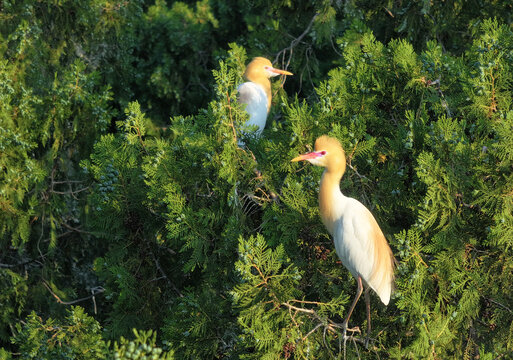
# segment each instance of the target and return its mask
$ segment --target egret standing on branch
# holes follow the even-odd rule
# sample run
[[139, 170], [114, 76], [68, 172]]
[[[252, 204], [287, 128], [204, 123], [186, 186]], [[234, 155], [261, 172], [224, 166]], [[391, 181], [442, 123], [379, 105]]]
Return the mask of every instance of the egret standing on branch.
[[[256, 125], [258, 128], [255, 135], [260, 136], [265, 126], [268, 113], [270, 109], [272, 99], [270, 78], [279, 75], [294, 75], [287, 71], [274, 68], [268, 59], [261, 57], [256, 57], [248, 64], [244, 76], [249, 81], [242, 84], [238, 87], [238, 102], [246, 104], [246, 110], [249, 115], [249, 119], [245, 125]], [[239, 145], [241, 144], [239, 140]]]
[[292, 161], [300, 161], [305, 160], [311, 163], [325, 168], [320, 184], [319, 203], [322, 220], [334, 240], [336, 251], [342, 263], [351, 273], [357, 281], [358, 287], [357, 293], [342, 326], [345, 339], [349, 319], [363, 291], [363, 285], [366, 286], [365, 296], [367, 312], [368, 329], [367, 334], [367, 340], [371, 332], [369, 288], [373, 289], [385, 305], [389, 303], [394, 281], [394, 266], [395, 260], [391, 250], [381, 230], [371, 212], [358, 200], [344, 196], [340, 190], [339, 184], [346, 168], [346, 160], [344, 151], [338, 139], [326, 136], [320, 136], [315, 143], [315, 151], [296, 157]]

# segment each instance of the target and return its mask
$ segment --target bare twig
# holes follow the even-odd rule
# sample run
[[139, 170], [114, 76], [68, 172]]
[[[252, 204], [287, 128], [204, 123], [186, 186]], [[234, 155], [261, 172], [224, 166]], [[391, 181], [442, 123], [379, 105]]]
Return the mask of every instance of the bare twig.
[[72, 305], [76, 303], [88, 300], [93, 298], [97, 295], [104, 292], [105, 290], [103, 287], [99, 286], [95, 287], [91, 289], [92, 295], [74, 300], [72, 301], [65, 301], [61, 300], [59, 296], [55, 294], [45, 280], [43, 280], [43, 284], [51, 294], [56, 300], [59, 303], [65, 305]]
[[83, 191], [85, 191], [89, 189], [89, 187], [85, 187], [77, 190], [61, 191], [54, 190], [50, 190], [51, 192], [52, 193], [60, 195], [70, 195], [74, 196], [74, 195]]
[[33, 262], [39, 263], [41, 265], [43, 264], [37, 260], [43, 256], [40, 256], [38, 257], [34, 259], [30, 259], [26, 261], [20, 263], [14, 264], [8, 264], [0, 263], [0, 268], [13, 268], [27, 265]]
[[366, 176], [361, 174], [357, 171], [356, 167], [352, 166], [351, 162], [350, 160], [347, 164], [347, 165], [360, 179], [364, 179], [369, 180]]
[[361, 175], [357, 170], [356, 168], [352, 166], [352, 159], [356, 150], [359, 141], [357, 141], [354, 147], [351, 152], [347, 157], [347, 165], [350, 169], [354, 171], [354, 172], [360, 179], [364, 179], [369, 180], [365, 175]]
[[62, 225], [67, 228], [74, 232], [75, 232], [81, 233], [88, 234], [92, 235], [93, 233], [83, 230], [82, 230], [79, 228], [72, 227], [72, 226], [64, 222], [63, 221]]
[[78, 183], [83, 183], [86, 181], [80, 180], [68, 180], [64, 181], [53, 181], [51, 182], [55, 185], [56, 184], [61, 184]]
[[[335, 329], [344, 329], [348, 331], [361, 333], [358, 327], [352, 329], [348, 329], [342, 325], [338, 324], [327, 318], [323, 318], [313, 309], [304, 308], [295, 306], [289, 302], [296, 302], [308, 304], [312, 304], [319, 305], [324, 304], [319, 302], [299, 300], [289, 300], [289, 301], [279, 304], [288, 308], [292, 319], [297, 327], [297, 322], [295, 319], [295, 315], [298, 313], [303, 313], [307, 314], [313, 318], [318, 322], [306, 335], [302, 337], [302, 341], [304, 341], [319, 328], [323, 327], [323, 339], [325, 346], [329, 349], [328, 345], [325, 338], [326, 336], [326, 332], [336, 333]], [[344, 336], [344, 354], [345, 352], [345, 344], [347, 340], [353, 341], [354, 344], [359, 343], [364, 346], [366, 346], [366, 341], [356, 336], [351, 335], [349, 336]], [[293, 316], [291, 310], [295, 310], [295, 314]], [[358, 349], [357, 351], [358, 356], [359, 358]]]
[[[282, 58], [282, 69], [287, 70], [291, 60], [294, 48], [298, 45], [301, 41], [309, 32], [315, 20], [319, 14], [320, 13], [316, 13], [311, 20], [304, 32], [296, 38], [292, 40], [289, 46], [279, 51], [275, 58], [274, 63], [276, 63], [279, 59], [281, 55]], [[287, 53], [288, 52], [289, 52], [289, 56], [285, 66], [285, 57]]]
[[[84, 183], [84, 181], [78, 180], [69, 180], [69, 179], [58, 181], [54, 180], [55, 178], [55, 174], [57, 170], [57, 166], [54, 166], [50, 175], [50, 180], [49, 193], [60, 195], [71, 195], [74, 199], [78, 200], [76, 194], [84, 191], [89, 190], [89, 186], [84, 187], [76, 190], [73, 189], [72, 184], [79, 184]], [[53, 188], [57, 185], [67, 185], [69, 189], [68, 191], [62, 191], [56, 190]]]
[[[156, 256], [149, 246], [151, 246], [148, 244], [149, 251], [152, 256], [155, 263], [155, 265], [160, 274], [161, 274], [162, 278], [166, 279], [167, 281], [176, 293], [177, 293], [179, 297], [183, 297], [183, 295], [176, 286], [167, 276], [160, 265], [160, 264]], [[155, 279], [151, 281], [155, 281], [157, 279]]]
[[94, 308], [94, 313], [97, 314], [97, 307], [95, 297], [96, 294], [93, 289], [91, 289], [92, 297], [93, 304]]
[[37, 243], [37, 249], [40, 255], [40, 259], [41, 257], [43, 260], [44, 262], [45, 258], [45, 257], [40, 248], [40, 243], [43, 237], [44, 231], [44, 230], [45, 211], [43, 207], [43, 213], [41, 219], [41, 233]]
[[498, 306], [506, 310], [510, 313], [513, 313], [513, 311], [508, 307], [507, 306], [500, 303], [490, 298], [483, 297], [485, 298], [485, 299]]
[[323, 325], [322, 323], [319, 323], [302, 338], [302, 341], [304, 341], [313, 333]]

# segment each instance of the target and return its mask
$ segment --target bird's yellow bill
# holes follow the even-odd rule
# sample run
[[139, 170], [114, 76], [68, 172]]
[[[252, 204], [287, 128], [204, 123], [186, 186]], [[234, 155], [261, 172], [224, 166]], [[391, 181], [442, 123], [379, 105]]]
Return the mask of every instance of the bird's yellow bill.
[[289, 72], [288, 71], [274, 68], [273, 67], [271, 71], [278, 74], [285, 75], [293, 75], [293, 73]]
[[307, 160], [312, 159], [319, 157], [319, 154], [315, 152], [310, 152], [312, 153], [303, 154], [298, 156], [291, 160], [291, 162], [295, 162]]

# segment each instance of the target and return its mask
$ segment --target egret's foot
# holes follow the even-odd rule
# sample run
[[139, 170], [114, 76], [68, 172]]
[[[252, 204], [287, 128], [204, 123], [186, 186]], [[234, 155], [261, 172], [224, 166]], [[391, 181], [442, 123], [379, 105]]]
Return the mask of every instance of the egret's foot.
[[369, 348], [369, 344], [371, 339], [370, 338], [368, 334], [367, 335], [364, 341], [364, 345], [366, 350], [370, 349]]
[[[348, 328], [348, 324], [345, 322], [343, 323], [342, 323], [341, 327], [343, 331], [343, 339], [345, 340], [353, 338], [353, 336], [356, 332], [357, 333], [361, 335], [361, 331], [359, 327], [357, 326], [352, 328]], [[351, 334], [349, 337], [347, 334], [348, 331], [352, 333]]]

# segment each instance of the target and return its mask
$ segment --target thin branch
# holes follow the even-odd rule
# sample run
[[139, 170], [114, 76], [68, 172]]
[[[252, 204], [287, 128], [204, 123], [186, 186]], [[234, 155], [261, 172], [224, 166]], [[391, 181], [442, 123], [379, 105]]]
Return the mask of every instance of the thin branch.
[[[31, 263], [34, 262], [38, 262], [38, 259], [44, 256], [42, 255], [40, 255], [40, 256], [34, 259], [31, 259], [20, 263], [14, 264], [8, 264], [0, 263], [0, 268], [13, 268], [26, 265]], [[42, 265], [41, 262], [40, 264]]]
[[422, 264], [427, 268], [430, 267], [427, 264], [420, 255], [419, 253], [418, 255], [418, 253], [414, 251], [413, 253], [417, 256]]
[[71, 301], [64, 301], [60, 299], [60, 297], [53, 292], [50, 287], [45, 280], [43, 280], [43, 284], [56, 300], [59, 303], [65, 305], [72, 305], [76, 303], [88, 300], [93, 298], [97, 295], [104, 292], [105, 290], [103, 287], [99, 286], [96, 287], [91, 289], [92, 295], [82, 298]]
[[64, 181], [52, 181], [53, 184], [61, 184], [78, 183], [83, 183], [86, 181], [80, 180], [68, 180]]
[[231, 108], [232, 110], [231, 104], [231, 100], [228, 92], [226, 93], [227, 101], [228, 105], [227, 106], [229, 110], [229, 114], [230, 122], [228, 125], [229, 126], [232, 128], [233, 132], [233, 140], [236, 145], [237, 143], [237, 136], [235, 127], [233, 122], [232, 113]]
[[322, 323], [318, 323], [315, 327], [302, 338], [302, 341], [304, 341], [313, 333], [323, 325]]
[[357, 170], [356, 168], [352, 166], [352, 159], [357, 148], [359, 142], [358, 139], [354, 147], [351, 152], [347, 157], [347, 165], [350, 169], [354, 171], [354, 172], [360, 179], [364, 179], [369, 180], [365, 175], [361, 175]]
[[385, 11], [390, 17], [395, 18], [394, 14], [385, 6], [383, 6], [383, 7]]
[[289, 300], [291, 301], [305, 304], [322, 305], [329, 305], [326, 303], [313, 301], [301, 300]]
[[359, 173], [356, 168], [352, 166], [351, 162], [349, 161], [347, 164], [347, 165], [360, 179], [364, 179], [369, 180], [366, 176]]
[[148, 155], [149, 155], [142, 137], [142, 134], [139, 128], [140, 127], [135, 127], [139, 141], [143, 149], [147, 156]]
[[183, 297], [183, 295], [175, 285], [168, 277], [163, 270], [156, 256], [152, 250], [151, 249], [149, 243], [148, 245], [148, 249], [153, 258], [154, 262], [157, 269], [161, 275], [161, 278], [159, 278], [151, 280], [151, 281], [155, 281], [164, 277], [173, 289], [179, 296], [179, 297]]
[[485, 299], [498, 306], [506, 310], [510, 313], [513, 313], [513, 311], [508, 307], [507, 306], [500, 303], [490, 298], [486, 298], [485, 296]]
[[330, 39], [331, 45], [335, 53], [341, 57], [344, 55], [338, 51], [333, 41], [333, 37], [330, 37]]
[[89, 187], [86, 187], [81, 189], [75, 190], [63, 191], [59, 191], [51, 189], [50, 192], [55, 194], [62, 195], [71, 195], [73, 196], [78, 193], [85, 191], [89, 189]]
[[95, 316], [97, 313], [97, 308], [95, 296], [97, 293], [94, 292], [94, 289], [91, 289], [92, 298], [94, 310]]
[[[317, 320], [318, 322], [306, 335], [302, 337], [301, 341], [304, 341], [317, 330], [323, 326], [323, 342], [327, 349], [331, 351], [326, 341], [326, 333], [328, 332], [337, 333], [336, 329], [346, 330], [354, 333], [356, 332], [361, 334], [361, 330], [357, 327], [349, 329], [342, 324], [338, 324], [327, 318], [323, 318], [313, 309], [302, 308], [290, 304], [290, 302], [294, 302], [314, 304], [323, 304], [321, 303], [299, 300], [289, 300], [289, 301], [279, 304], [288, 308], [290, 315], [297, 327], [297, 321], [295, 320], [295, 316], [298, 312], [305, 313]], [[367, 348], [367, 345], [365, 340], [353, 335], [348, 336], [344, 334], [343, 338], [344, 342], [344, 355], [345, 353], [347, 340], [352, 341], [356, 348], [358, 343]], [[293, 317], [291, 310], [296, 311]], [[357, 348], [356, 350], [359, 359], [359, 353]], [[342, 339], [342, 335], [340, 335], [339, 339]], [[336, 357], [332, 354], [331, 354], [334, 359]]]
[[313, 309], [309, 309], [297, 307], [290, 304], [288, 303], [290, 302], [286, 302], [281, 304], [283, 305], [298, 312], [302, 312], [314, 315], [316, 318], [321, 319], [319, 315]]
[[[291, 60], [293, 52], [293, 50], [309, 32], [315, 20], [319, 14], [320, 13], [316, 13], [311, 20], [304, 32], [296, 38], [292, 40], [289, 46], [279, 51], [275, 58], [274, 63], [276, 63], [279, 59], [281, 55], [282, 57], [282, 66], [284, 70], [287, 70]], [[290, 54], [287, 61], [286, 65], [284, 65], [285, 57], [287, 52], [291, 53]]]
[[41, 233], [37, 243], [37, 249], [40, 255], [40, 258], [42, 258], [44, 262], [45, 261], [45, 257], [40, 248], [40, 243], [43, 237], [44, 231], [45, 212], [45, 210], [43, 207], [43, 213], [41, 219]]
[[72, 227], [72, 226], [64, 222], [63, 221], [62, 225], [72, 231], [75, 232], [87, 234], [93, 235], [93, 233], [86, 231], [82, 230], [79, 228]]

